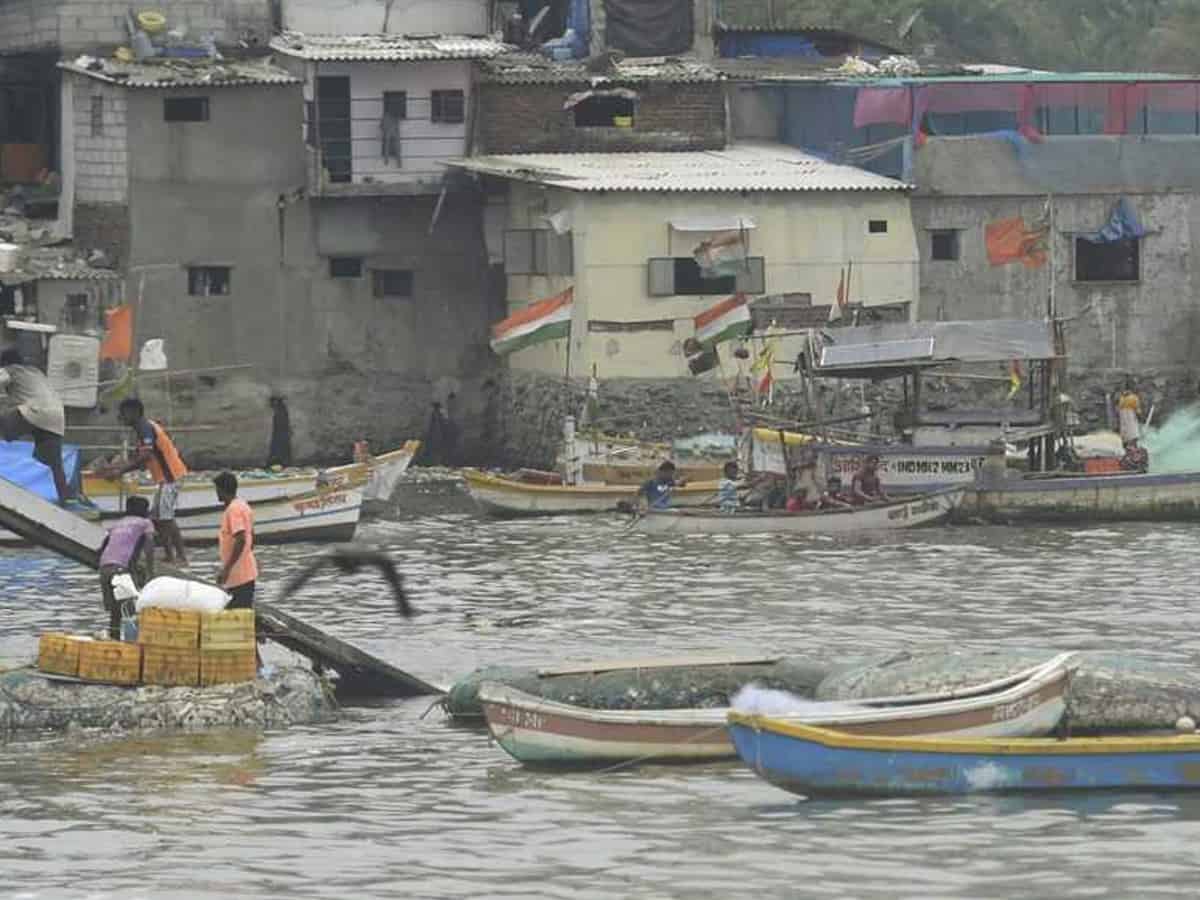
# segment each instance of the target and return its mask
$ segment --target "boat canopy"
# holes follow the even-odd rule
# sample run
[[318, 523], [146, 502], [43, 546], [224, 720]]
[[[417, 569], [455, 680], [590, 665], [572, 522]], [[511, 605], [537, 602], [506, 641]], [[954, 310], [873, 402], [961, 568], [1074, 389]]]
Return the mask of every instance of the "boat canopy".
[[902, 375], [917, 369], [932, 368], [958, 363], [974, 363], [1019, 360], [1045, 360], [1057, 358], [1053, 323], [1048, 320], [981, 320], [971, 321], [888, 323], [817, 331], [814, 350], [814, 375], [854, 378], [879, 378]]

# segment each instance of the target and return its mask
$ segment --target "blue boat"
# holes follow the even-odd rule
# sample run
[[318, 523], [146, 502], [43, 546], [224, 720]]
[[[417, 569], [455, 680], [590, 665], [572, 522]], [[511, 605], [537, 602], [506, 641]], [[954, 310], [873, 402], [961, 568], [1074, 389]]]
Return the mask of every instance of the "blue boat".
[[786, 790], [805, 795], [905, 795], [1068, 790], [1073, 789], [1200, 789], [1200, 734], [1069, 738], [949, 739], [852, 735], [777, 719], [731, 712], [728, 717], [730, 733], [740, 758], [764, 779]]

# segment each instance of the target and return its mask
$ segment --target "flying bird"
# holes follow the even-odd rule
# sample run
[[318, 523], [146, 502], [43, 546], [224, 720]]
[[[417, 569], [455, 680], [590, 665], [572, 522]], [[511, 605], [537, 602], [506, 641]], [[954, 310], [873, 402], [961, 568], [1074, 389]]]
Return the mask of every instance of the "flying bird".
[[360, 546], [344, 546], [335, 548], [319, 556], [288, 582], [285, 588], [284, 597], [295, 593], [323, 567], [333, 566], [343, 575], [357, 574], [361, 569], [375, 568], [393, 589], [398, 612], [408, 618], [414, 614], [403, 585], [403, 577], [397, 570], [392, 560], [382, 551]]

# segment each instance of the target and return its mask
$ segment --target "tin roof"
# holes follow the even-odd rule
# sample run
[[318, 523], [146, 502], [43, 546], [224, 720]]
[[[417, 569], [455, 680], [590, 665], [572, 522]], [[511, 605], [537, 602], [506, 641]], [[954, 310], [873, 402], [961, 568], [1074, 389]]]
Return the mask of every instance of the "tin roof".
[[895, 28], [882, 27], [878, 14], [874, 12], [868, 17], [857, 15], [841, 0], [776, 0], [768, 4], [760, 0], [718, 0], [716, 22], [718, 31], [809, 32], [821, 32], [850, 35], [890, 49], [899, 42]]
[[858, 168], [832, 163], [782, 144], [741, 144], [717, 151], [667, 152], [520, 154], [475, 157], [446, 163], [468, 171], [579, 191], [723, 192], [730, 191], [835, 191], [906, 190], [911, 186]]
[[295, 32], [285, 32], [270, 40], [271, 49], [286, 55], [313, 61], [413, 61], [489, 59], [509, 50], [509, 46], [489, 37], [445, 35], [402, 35], [380, 34], [350, 35], [318, 35]]
[[630, 83], [655, 81], [664, 83], [709, 82], [719, 81], [722, 76], [713, 66], [696, 60], [673, 57], [638, 58], [618, 61], [600, 68], [590, 66], [583, 60], [555, 61], [536, 53], [521, 52], [504, 54], [481, 63], [481, 80], [496, 83], [519, 84], [550, 83]]
[[96, 267], [74, 255], [74, 250], [59, 248], [25, 248], [14, 270], [0, 272], [0, 283], [11, 286], [40, 281], [106, 281], [120, 278], [120, 274], [110, 269]]
[[266, 61], [237, 61], [210, 59], [163, 59], [126, 63], [84, 55], [73, 60], [59, 63], [61, 69], [109, 83], [133, 88], [230, 87], [253, 85], [290, 85], [299, 83], [299, 79]]

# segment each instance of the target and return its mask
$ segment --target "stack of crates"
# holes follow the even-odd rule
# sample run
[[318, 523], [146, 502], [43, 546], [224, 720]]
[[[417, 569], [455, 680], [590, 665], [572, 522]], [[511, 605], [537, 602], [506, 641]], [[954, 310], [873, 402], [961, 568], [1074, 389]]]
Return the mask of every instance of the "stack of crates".
[[38, 669], [44, 672], [103, 683], [121, 685], [137, 685], [141, 676], [141, 648], [136, 645], [57, 633], [47, 633], [39, 637]]
[[91, 638], [58, 633], [47, 633], [40, 635], [37, 668], [42, 672], [78, 678], [80, 650], [82, 644], [92, 642]]
[[200, 655], [199, 642], [201, 613], [193, 611], [148, 607], [139, 612], [138, 641], [143, 654], [142, 679], [145, 684], [167, 686], [197, 686], [200, 682]]
[[254, 611], [249, 609], [202, 615], [200, 625], [200, 683], [205, 686], [254, 680], [257, 674], [255, 621]]

